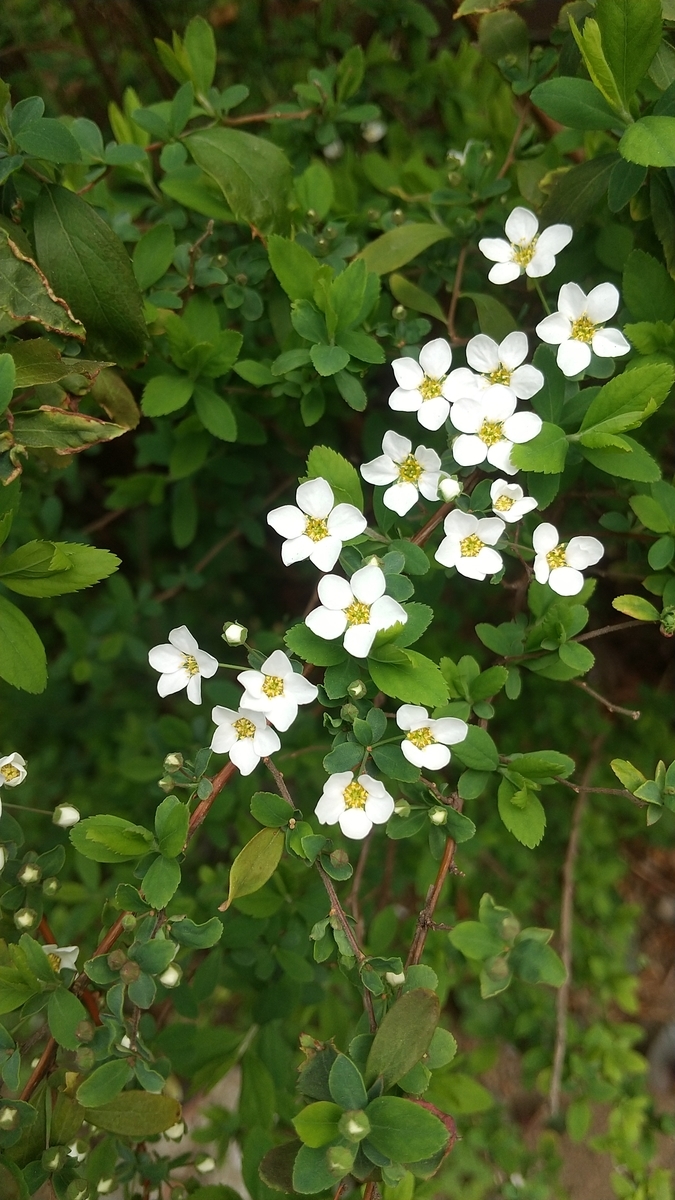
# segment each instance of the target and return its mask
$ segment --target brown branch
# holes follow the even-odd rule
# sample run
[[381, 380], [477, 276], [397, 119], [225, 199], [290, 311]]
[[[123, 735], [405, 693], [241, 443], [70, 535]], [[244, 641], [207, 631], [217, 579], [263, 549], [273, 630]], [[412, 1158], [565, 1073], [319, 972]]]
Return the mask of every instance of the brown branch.
[[556, 1116], [560, 1108], [561, 1087], [567, 1044], [567, 1023], [572, 974], [572, 945], [574, 906], [575, 869], [579, 848], [581, 826], [587, 803], [590, 781], [598, 764], [604, 734], [595, 740], [579, 789], [573, 812], [569, 839], [563, 869], [563, 887], [561, 904], [560, 933], [561, 956], [566, 972], [566, 980], [558, 991], [556, 1001], [556, 1036], [549, 1096], [550, 1115]]
[[418, 964], [421, 959], [429, 929], [433, 927], [433, 915], [438, 903], [444, 883], [453, 864], [456, 845], [454, 839], [448, 838], [438, 870], [436, 879], [429, 892], [426, 904], [419, 914], [416, 929], [406, 963], [406, 967]]
[[528, 112], [527, 104], [520, 107], [518, 121], [505, 159], [497, 175], [497, 179], [502, 179], [507, 173], [514, 161], [516, 149], [522, 133], [527, 118]]
[[455, 325], [456, 312], [462, 284], [465, 262], [468, 251], [468, 244], [464, 244], [460, 249], [451, 296], [447, 322], [448, 328], [448, 336], [454, 344], [457, 340]]
[[593, 638], [624, 629], [644, 625], [644, 622], [639, 620], [630, 620], [628, 621], [607, 625], [598, 629], [580, 635], [573, 640], [577, 642], [582, 642], [593, 639]]
[[[315, 864], [329, 898], [331, 906], [331, 914], [336, 917], [351, 947], [360, 968], [366, 961], [366, 956], [357, 941], [348, 918], [341, 905], [332, 880], [317, 859]], [[374, 1013], [372, 996], [369, 990], [364, 987], [363, 1000], [368, 1018], [371, 1033], [377, 1032], [377, 1024]]]
[[290, 806], [294, 811], [296, 806], [286, 785], [283, 773], [279, 770], [270, 758], [264, 758], [263, 761], [275, 780], [283, 798]]
[[19, 1097], [20, 1101], [28, 1101], [41, 1080], [48, 1071], [50, 1067], [56, 1051], [56, 1043], [54, 1038], [50, 1036], [46, 1046], [40, 1058]]
[[608, 711], [629, 717], [633, 720], [638, 720], [641, 714], [639, 710], [633, 710], [625, 708], [615, 704], [604, 697], [584, 682], [579, 680], [572, 680], [573, 685], [584, 691], [604, 706]]
[[453, 501], [443, 504], [414, 536], [411, 540], [413, 544], [421, 546], [426, 542], [431, 534], [455, 506]]
[[315, 114], [317, 110], [312, 108], [293, 112], [272, 112], [249, 114], [231, 118], [226, 117], [222, 118], [223, 124], [230, 126], [235, 126], [259, 122], [263, 122], [273, 120], [303, 120]]

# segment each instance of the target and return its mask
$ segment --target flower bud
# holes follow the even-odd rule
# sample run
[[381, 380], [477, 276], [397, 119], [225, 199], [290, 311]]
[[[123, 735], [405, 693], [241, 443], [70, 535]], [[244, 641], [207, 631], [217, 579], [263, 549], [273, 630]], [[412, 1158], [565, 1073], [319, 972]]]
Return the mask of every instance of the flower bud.
[[330, 161], [335, 161], [342, 157], [344, 150], [344, 144], [340, 138], [336, 138], [323, 148], [323, 153], [325, 158]]
[[93, 1041], [95, 1030], [93, 1023], [89, 1019], [84, 1019], [78, 1023], [75, 1029], [75, 1034], [78, 1040], [85, 1043]]
[[24, 932], [31, 930], [38, 924], [38, 915], [36, 911], [30, 908], [21, 908], [14, 913], [14, 921], [16, 928]]
[[364, 566], [376, 566], [381, 568], [383, 562], [382, 558], [375, 554], [371, 554], [369, 557], [364, 560]]
[[408, 801], [403, 798], [399, 798], [396, 802], [394, 808], [394, 813], [401, 818], [406, 818], [410, 815], [411, 807]]
[[134, 930], [138, 922], [136, 916], [131, 913], [125, 913], [122, 919], [122, 926], [125, 931], [129, 932]]
[[393, 211], [392, 216], [392, 220], [395, 225], [402, 225], [405, 221], [406, 218], [403, 209], [398, 208]]
[[67, 1200], [89, 1200], [90, 1194], [89, 1186], [87, 1182], [81, 1179], [74, 1179], [69, 1185], [65, 1193]]
[[212, 1156], [202, 1155], [196, 1159], [195, 1166], [196, 1170], [202, 1174], [207, 1174], [214, 1170], [216, 1165], [215, 1161]]
[[484, 962], [484, 968], [489, 978], [494, 981], [502, 981], [508, 977], [510, 969], [507, 960], [505, 956], [497, 956]]
[[117, 949], [110, 952], [107, 957], [107, 965], [111, 971], [120, 971], [121, 969], [127, 961], [127, 956], [124, 950], [120, 949]]
[[392, 315], [396, 320], [400, 321], [404, 320], [407, 315], [407, 310], [404, 306], [399, 304], [394, 307], [392, 311]]
[[365, 141], [373, 145], [386, 136], [388, 126], [380, 119], [375, 119], [365, 122], [361, 127], [362, 135]]
[[349, 858], [347, 852], [341, 848], [337, 848], [330, 853], [330, 860], [333, 866], [338, 867], [343, 867], [349, 864]]
[[338, 1126], [340, 1133], [350, 1141], [358, 1142], [368, 1135], [371, 1127], [369, 1120], [366, 1114], [362, 1109], [344, 1112], [339, 1122]]
[[3, 870], [6, 863], [6, 852], [4, 846], [0, 846], [0, 872]]
[[110, 1193], [114, 1185], [114, 1181], [113, 1178], [107, 1178], [99, 1181], [97, 1185], [97, 1193], [100, 1195], [105, 1195]]
[[347, 703], [340, 709], [340, 715], [343, 720], [352, 723], [358, 716], [358, 709], [353, 703]]
[[178, 752], [171, 752], [164, 758], [163, 768], [166, 773], [170, 775], [180, 770], [184, 764], [184, 759], [182, 754]]
[[436, 826], [444, 825], [447, 821], [447, 809], [440, 807], [436, 807], [431, 810], [429, 814], [429, 818], [432, 824]]
[[[179, 1121], [164, 1131], [164, 1137], [177, 1141], [181, 1140], [185, 1133], [185, 1125], [183, 1121]], [[172, 1196], [172, 1200], [174, 1200], [175, 1192]]]
[[366, 684], [360, 679], [356, 679], [349, 684], [347, 688], [347, 692], [350, 697], [355, 700], [361, 699], [365, 696], [367, 689]]
[[175, 786], [174, 781], [170, 776], [166, 776], [159, 780], [158, 783], [159, 788], [167, 794], [173, 791]]
[[328, 1148], [326, 1156], [329, 1171], [337, 1180], [345, 1176], [351, 1169], [354, 1163], [355, 1153], [351, 1148], [345, 1146], [333, 1145]]
[[17, 1127], [19, 1120], [19, 1113], [17, 1109], [9, 1106], [3, 1106], [0, 1110], [0, 1130], [5, 1131], [11, 1131]]
[[513, 941], [520, 931], [520, 923], [515, 917], [511, 916], [503, 919], [501, 927], [501, 933], [504, 940], [508, 942]]
[[40, 882], [42, 875], [41, 869], [35, 862], [28, 862], [23, 865], [17, 874], [17, 881], [24, 887]]
[[141, 969], [137, 963], [130, 960], [127, 960], [121, 968], [120, 971], [120, 978], [124, 984], [130, 984], [136, 981], [141, 976]]
[[242, 645], [248, 640], [248, 629], [237, 622], [224, 623], [222, 637], [229, 646], [237, 646]]
[[93, 1068], [95, 1061], [95, 1053], [91, 1047], [80, 1047], [76, 1054], [76, 1064], [79, 1071], [84, 1072], [88, 1072]]
[[59, 891], [61, 884], [58, 878], [54, 876], [45, 878], [42, 885], [43, 894], [48, 897], [52, 897]]
[[182, 969], [177, 964], [171, 963], [159, 977], [159, 982], [166, 988], [170, 989], [176, 987], [180, 984], [182, 977]]
[[69, 1145], [68, 1150], [68, 1157], [75, 1159], [79, 1164], [86, 1159], [89, 1149], [88, 1144], [82, 1140], [76, 1140]]
[[68, 828], [78, 823], [80, 819], [80, 813], [78, 809], [72, 805], [67, 803], [56, 806], [52, 816], [52, 822], [60, 828]]
[[446, 476], [439, 481], [438, 490], [440, 496], [446, 503], [453, 500], [463, 491], [463, 486], [457, 478], [452, 476]]
[[392, 987], [400, 987], [405, 981], [405, 972], [398, 973], [388, 972], [384, 975], [386, 980], [390, 985]]

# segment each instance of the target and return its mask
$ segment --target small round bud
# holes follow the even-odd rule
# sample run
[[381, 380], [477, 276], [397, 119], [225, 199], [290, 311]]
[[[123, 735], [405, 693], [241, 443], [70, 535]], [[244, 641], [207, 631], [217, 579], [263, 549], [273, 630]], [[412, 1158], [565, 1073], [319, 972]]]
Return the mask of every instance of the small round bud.
[[334, 240], [338, 235], [339, 231], [337, 227], [332, 224], [327, 224], [324, 229], [324, 236], [330, 240]]
[[87, 1182], [80, 1179], [76, 1179], [71, 1182], [66, 1190], [66, 1196], [67, 1200], [89, 1200], [91, 1193]]
[[235, 277], [235, 281], [239, 286], [245, 286], [248, 282], [248, 276], [244, 273], [238, 273]]
[[326, 1156], [329, 1171], [336, 1179], [340, 1179], [350, 1171], [354, 1163], [355, 1153], [351, 1148], [345, 1146], [333, 1145], [328, 1148]]
[[58, 878], [54, 876], [44, 879], [42, 886], [43, 893], [45, 896], [52, 897], [59, 891], [61, 884]]
[[340, 138], [336, 138], [323, 148], [323, 153], [325, 158], [330, 161], [335, 161], [341, 158], [344, 153], [344, 144]]
[[52, 1173], [58, 1170], [64, 1165], [68, 1152], [66, 1146], [53, 1146], [45, 1150], [41, 1159], [41, 1164], [44, 1170]]
[[375, 554], [371, 554], [364, 562], [364, 566], [376, 566], [381, 568], [383, 560]]
[[248, 640], [248, 629], [237, 622], [224, 623], [222, 637], [228, 645], [233, 646], [243, 645]]
[[353, 699], [357, 700], [363, 698], [366, 694], [367, 688], [365, 683], [361, 679], [357, 679], [348, 684], [347, 691], [348, 695]]
[[124, 984], [130, 984], [136, 981], [141, 976], [141, 969], [137, 963], [130, 960], [127, 960], [121, 968], [120, 971], [120, 978]]
[[503, 919], [501, 927], [502, 936], [505, 941], [509, 942], [513, 941], [520, 931], [521, 926], [519, 921], [514, 917], [508, 917]]
[[125, 931], [129, 932], [134, 930], [138, 922], [136, 916], [131, 913], [125, 913], [122, 919], [122, 926]]
[[484, 964], [484, 968], [489, 978], [495, 981], [500, 981], [506, 979], [509, 974], [510, 970], [506, 957], [499, 956], [488, 960]]
[[3, 870], [6, 863], [6, 852], [4, 846], [0, 846], [0, 872]]
[[370, 144], [375, 144], [387, 135], [387, 126], [385, 122], [379, 119], [376, 119], [365, 122], [361, 127], [363, 139]]
[[344, 1111], [338, 1125], [340, 1133], [350, 1141], [358, 1142], [368, 1135], [371, 1128], [369, 1120], [366, 1114], [363, 1110]]
[[117, 949], [110, 952], [107, 957], [107, 965], [111, 971], [120, 971], [121, 969], [127, 961], [127, 956], [124, 950], [120, 949]]
[[38, 922], [38, 915], [36, 911], [30, 908], [21, 908], [14, 913], [14, 922], [16, 927], [23, 932], [28, 931], [35, 927]]
[[168, 1138], [171, 1140], [179, 1141], [185, 1135], [185, 1125], [183, 1121], [180, 1121], [175, 1124], [164, 1131], [164, 1137]]
[[171, 752], [164, 758], [163, 768], [166, 773], [170, 775], [178, 771], [183, 767], [184, 763], [183, 755], [179, 752]]
[[11, 1131], [17, 1127], [19, 1120], [19, 1113], [17, 1109], [7, 1105], [0, 1108], [0, 1130], [7, 1131]]
[[319, 220], [318, 213], [313, 208], [309, 208], [306, 213], [307, 219], [311, 222], [309, 223], [314, 223]]
[[72, 805], [67, 803], [56, 806], [52, 816], [52, 822], [60, 828], [68, 828], [78, 823], [80, 819], [80, 813], [78, 809]]
[[93, 1068], [95, 1061], [95, 1054], [91, 1047], [80, 1047], [76, 1054], [76, 1064], [79, 1071], [84, 1072], [88, 1072]]
[[345, 703], [340, 710], [340, 715], [344, 721], [351, 723], [358, 717], [358, 709], [353, 703]]
[[407, 315], [407, 309], [403, 305], [399, 304], [394, 307], [392, 311], [392, 315], [396, 321], [400, 321], [404, 320]]
[[391, 972], [387, 972], [384, 977], [391, 987], [400, 987], [405, 981], [405, 972], [397, 973]]
[[178, 964], [171, 963], [159, 977], [159, 981], [164, 987], [169, 989], [177, 987], [180, 983], [182, 978], [182, 970]]
[[462, 492], [463, 488], [462, 484], [457, 478], [450, 476], [446, 476], [439, 481], [438, 490], [440, 496], [445, 502], [449, 502], [453, 500]]
[[195, 1169], [202, 1174], [207, 1174], [214, 1170], [216, 1165], [215, 1161], [212, 1156], [204, 1155], [200, 1155], [195, 1162]]
[[429, 814], [429, 818], [432, 824], [436, 826], [444, 825], [447, 821], [447, 811], [445, 808], [437, 807], [431, 810]]
[[330, 853], [330, 860], [333, 866], [338, 867], [343, 867], [349, 864], [349, 858], [347, 852], [341, 848], [337, 848]]
[[329, 240], [324, 236], [320, 236], [322, 237], [317, 238], [317, 248], [323, 251], [327, 250], [329, 246]]
[[122, 1050], [127, 1051], [131, 1050], [132, 1046], [131, 1040], [129, 1036], [126, 1034], [121, 1037], [117, 1047]]
[[392, 216], [392, 220], [396, 225], [400, 225], [404, 223], [405, 219], [405, 214], [402, 209], [398, 208], [393, 211]]
[[36, 863], [28, 862], [23, 865], [17, 874], [17, 881], [24, 887], [40, 882], [42, 875], [41, 869]]
[[79, 1041], [87, 1043], [93, 1040], [95, 1032], [95, 1028], [92, 1022], [88, 1019], [84, 1019], [78, 1023], [75, 1029], [75, 1035]]
[[174, 790], [175, 786], [174, 780], [170, 776], [166, 776], [159, 780], [158, 783], [159, 788], [166, 793], [170, 793]]
[[394, 811], [396, 815], [402, 818], [406, 818], [410, 815], [411, 807], [408, 801], [403, 798], [399, 798], [395, 804]]

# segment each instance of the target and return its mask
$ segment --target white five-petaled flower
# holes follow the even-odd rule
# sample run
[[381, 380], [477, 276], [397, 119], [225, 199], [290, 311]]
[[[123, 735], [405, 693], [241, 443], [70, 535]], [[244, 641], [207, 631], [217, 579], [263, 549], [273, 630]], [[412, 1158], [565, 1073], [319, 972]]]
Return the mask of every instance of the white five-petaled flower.
[[315, 811], [319, 824], [339, 824], [342, 834], [353, 839], [361, 839], [367, 836], [374, 824], [384, 824], [394, 812], [394, 800], [384, 787], [383, 783], [363, 773], [356, 778], [351, 771], [332, 774], [324, 785], [322, 795], [317, 804]]
[[604, 547], [599, 540], [591, 536], [575, 536], [567, 543], [561, 543], [555, 526], [549, 523], [542, 523], [535, 530], [533, 536], [533, 544], [536, 554], [534, 562], [534, 572], [536, 580], [543, 585], [547, 583], [558, 595], [569, 596], [579, 594], [585, 581], [581, 569], [596, 564], [604, 555]]
[[334, 493], [328, 482], [323, 478], [309, 479], [301, 484], [296, 491], [297, 506], [285, 505], [271, 511], [267, 518], [268, 524], [285, 539], [281, 549], [282, 560], [286, 566], [307, 558], [322, 571], [332, 570], [341, 552], [343, 544], [358, 536], [365, 530], [367, 522], [363, 514], [353, 505], [346, 503], [335, 504]]
[[242, 707], [263, 713], [275, 728], [282, 732], [286, 731], [296, 719], [299, 705], [311, 703], [318, 695], [318, 688], [301, 674], [295, 672], [288, 656], [282, 650], [276, 650], [264, 661], [260, 670], [245, 670], [236, 677], [245, 689], [241, 702]]
[[522, 488], [519, 484], [510, 483], [503, 479], [497, 479], [492, 483], [490, 491], [493, 512], [503, 520], [509, 523], [515, 522], [537, 507], [537, 501], [532, 497], [525, 496]]
[[310, 612], [306, 618], [306, 624], [317, 635], [328, 640], [344, 635], [344, 646], [348, 653], [358, 658], [367, 658], [378, 630], [388, 629], [397, 622], [406, 623], [407, 614], [400, 604], [391, 597], [385, 595], [386, 577], [377, 565], [366, 565], [355, 572], [349, 581], [335, 575], [325, 575], [318, 585], [318, 596], [322, 605]]
[[495, 263], [487, 276], [492, 283], [501, 284], [512, 282], [524, 272], [530, 277], [537, 278], [550, 274], [555, 266], [555, 256], [570, 243], [573, 235], [573, 228], [566, 224], [551, 225], [540, 233], [538, 220], [532, 211], [518, 205], [510, 214], [505, 224], [506, 240], [499, 238], [484, 238], [479, 241], [479, 248], [484, 256]]
[[437, 430], [443, 425], [449, 414], [449, 401], [447, 397], [448, 373], [452, 360], [452, 351], [446, 339], [438, 338], [426, 344], [420, 352], [418, 363], [410, 356], [394, 360], [392, 366], [398, 385], [389, 398], [390, 408], [399, 411], [416, 412], [420, 424], [429, 430]]
[[417, 501], [419, 494], [429, 500], [437, 500], [441, 466], [441, 459], [435, 450], [419, 445], [413, 454], [411, 441], [391, 430], [384, 435], [382, 446], [383, 454], [360, 467], [361, 474], [366, 481], [374, 485], [392, 484], [383, 495], [383, 504], [401, 516], [405, 515]]
[[499, 344], [487, 335], [479, 334], [470, 340], [466, 348], [467, 361], [472, 369], [458, 368], [450, 374], [448, 382], [452, 401], [481, 394], [495, 386], [507, 386], [518, 399], [529, 399], [542, 389], [544, 382], [543, 373], [535, 367], [525, 363], [528, 351], [528, 335], [514, 330]]
[[444, 524], [445, 537], [438, 547], [435, 556], [436, 560], [446, 567], [455, 567], [464, 576], [484, 581], [486, 576], [498, 573], [503, 567], [502, 557], [493, 547], [505, 529], [504, 522], [498, 518], [480, 518], [456, 509], [446, 517]]
[[525, 443], [537, 436], [542, 427], [542, 420], [537, 414], [525, 411], [516, 412], [516, 396], [507, 386], [496, 384], [480, 396], [463, 398], [454, 404], [452, 410], [452, 424], [461, 432], [452, 445], [452, 452], [456, 462], [463, 466], [477, 465], [487, 460], [492, 465], [509, 474], [515, 474], [518, 469], [511, 460], [512, 445]]
[[227, 753], [242, 775], [247, 776], [255, 769], [261, 758], [265, 758], [279, 750], [281, 745], [279, 737], [267, 723], [266, 717], [261, 713], [242, 706], [237, 711], [221, 706], [215, 706], [212, 710], [212, 720], [218, 725], [212, 737], [211, 748], [215, 753]]
[[22, 783], [26, 777], [27, 773], [26, 762], [22, 755], [16, 752], [7, 756], [0, 758], [0, 786], [16, 787]]
[[430, 770], [439, 770], [447, 766], [451, 758], [449, 746], [464, 741], [468, 732], [468, 726], [463, 720], [450, 717], [430, 719], [427, 709], [421, 706], [403, 703], [396, 713], [396, 720], [400, 729], [406, 732], [401, 744], [402, 753], [415, 766]]
[[76, 946], [60, 947], [56, 945], [49, 944], [41, 946], [50, 963], [54, 971], [57, 973], [65, 969], [75, 970], [80, 948]]
[[155, 646], [149, 651], [148, 659], [151, 666], [161, 673], [156, 687], [160, 696], [164, 697], [186, 688], [188, 699], [195, 704], [201, 704], [201, 680], [211, 678], [218, 670], [218, 660], [211, 655], [199, 649], [198, 643], [186, 626], [181, 626], [170, 630], [168, 643]]
[[544, 318], [536, 327], [537, 334], [545, 342], [558, 346], [557, 359], [558, 366], [566, 376], [573, 377], [586, 369], [591, 361], [591, 350], [599, 357], [615, 357], [629, 353], [630, 345], [618, 328], [604, 328], [604, 323], [615, 315], [619, 305], [620, 293], [612, 283], [599, 284], [586, 295], [578, 284], [573, 282], [562, 285], [558, 298], [558, 311]]

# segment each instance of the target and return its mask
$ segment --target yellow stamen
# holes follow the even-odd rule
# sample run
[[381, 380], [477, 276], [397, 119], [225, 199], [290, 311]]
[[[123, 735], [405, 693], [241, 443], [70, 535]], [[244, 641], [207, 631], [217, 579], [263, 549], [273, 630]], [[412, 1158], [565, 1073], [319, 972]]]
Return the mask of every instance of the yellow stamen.
[[486, 446], [490, 447], [500, 442], [503, 438], [503, 431], [501, 422], [490, 421], [485, 419], [477, 433], [478, 438], [483, 441]]
[[522, 268], [527, 267], [532, 260], [535, 254], [538, 239], [535, 237], [528, 243], [512, 246], [512, 260]]
[[424, 401], [436, 398], [442, 395], [442, 384], [443, 380], [438, 379], [434, 379], [425, 375], [423, 380], [418, 389]]
[[329, 536], [327, 521], [324, 519], [311, 517], [307, 516], [306, 521], [305, 534], [314, 542], [318, 542]]
[[368, 624], [370, 617], [370, 606], [355, 599], [352, 604], [344, 611], [350, 626]]
[[506, 495], [502, 495], [495, 500], [493, 507], [496, 511], [503, 512], [508, 512], [513, 506], [515, 502], [514, 499]]
[[563, 567], [567, 565], [565, 546], [564, 544], [560, 544], [546, 554], [546, 560], [551, 570]]
[[250, 719], [241, 717], [232, 724], [240, 739], [253, 738], [256, 732], [256, 727]]
[[184, 655], [184, 667], [190, 676], [193, 676], [199, 673], [199, 666], [195, 657], [190, 655]]
[[366, 789], [354, 779], [344, 790], [344, 801], [346, 809], [364, 809], [368, 796]]
[[57, 973], [60, 971], [61, 965], [61, 961], [60, 956], [54, 953], [47, 954], [47, 958], [53, 970]]
[[262, 687], [263, 693], [269, 698], [275, 698], [284, 695], [284, 682], [282, 677], [276, 676], [266, 675]]
[[510, 384], [512, 372], [502, 364], [503, 365], [489, 373], [487, 377], [489, 382], [492, 384], [498, 384], [507, 386]]
[[572, 323], [571, 337], [575, 340], [585, 343], [590, 344], [595, 332], [595, 326], [588, 316], [584, 314]]
[[422, 727], [422, 728], [408, 732], [406, 736], [409, 741], [417, 748], [422, 749], [437, 742], [429, 727]]
[[405, 460], [398, 465], [399, 482], [416, 484], [423, 473], [424, 468], [422, 466], [413, 454], [409, 454]]
[[14, 765], [7, 763], [0, 768], [0, 773], [8, 783], [13, 781], [20, 776], [20, 772]]
[[462, 557], [469, 558], [478, 556], [485, 543], [479, 538], [477, 534], [473, 534], [468, 536], [460, 541], [460, 549]]

